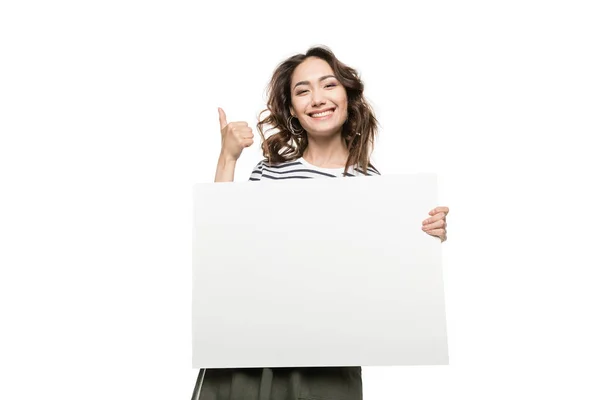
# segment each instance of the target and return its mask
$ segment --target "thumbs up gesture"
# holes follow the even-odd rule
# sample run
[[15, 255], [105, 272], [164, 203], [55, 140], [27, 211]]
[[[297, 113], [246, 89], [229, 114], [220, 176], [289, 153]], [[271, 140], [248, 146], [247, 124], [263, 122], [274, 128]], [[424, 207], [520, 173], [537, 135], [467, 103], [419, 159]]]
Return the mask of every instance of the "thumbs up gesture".
[[219, 116], [222, 140], [221, 149], [221, 155], [229, 160], [236, 161], [240, 156], [244, 148], [248, 147], [252, 145], [254, 136], [251, 129], [246, 122], [232, 122], [228, 123], [224, 109], [218, 108]]

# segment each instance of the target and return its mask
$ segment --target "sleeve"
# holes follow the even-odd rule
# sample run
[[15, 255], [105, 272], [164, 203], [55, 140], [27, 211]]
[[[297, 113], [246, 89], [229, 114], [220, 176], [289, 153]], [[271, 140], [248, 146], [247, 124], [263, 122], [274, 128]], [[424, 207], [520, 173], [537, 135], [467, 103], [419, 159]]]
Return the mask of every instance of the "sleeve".
[[260, 181], [262, 177], [263, 169], [265, 164], [265, 160], [262, 160], [255, 166], [249, 178], [249, 181]]

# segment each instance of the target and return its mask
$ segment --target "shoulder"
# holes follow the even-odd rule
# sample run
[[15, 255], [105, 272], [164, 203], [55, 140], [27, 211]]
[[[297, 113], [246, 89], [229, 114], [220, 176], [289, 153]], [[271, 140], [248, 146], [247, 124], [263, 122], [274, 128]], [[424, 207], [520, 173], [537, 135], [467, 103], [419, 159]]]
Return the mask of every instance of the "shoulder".
[[261, 160], [253, 169], [249, 178], [250, 181], [257, 181], [261, 180], [263, 171], [265, 166], [267, 162], [266, 158], [265, 160]]
[[303, 171], [304, 165], [298, 160], [287, 161], [275, 164], [276, 163], [271, 163], [267, 160], [263, 159], [254, 167], [249, 179], [251, 181], [258, 181], [264, 179], [277, 179], [300, 178], [299, 173]]

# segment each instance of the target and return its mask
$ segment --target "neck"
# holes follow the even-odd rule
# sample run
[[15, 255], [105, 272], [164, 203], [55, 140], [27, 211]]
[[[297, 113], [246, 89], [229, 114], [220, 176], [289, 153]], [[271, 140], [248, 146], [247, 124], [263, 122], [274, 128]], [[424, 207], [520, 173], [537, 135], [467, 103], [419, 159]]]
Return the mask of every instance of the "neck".
[[349, 154], [348, 150], [340, 134], [330, 138], [313, 138], [309, 137], [308, 145], [302, 156], [306, 161], [316, 166], [327, 168], [335, 168], [344, 167], [347, 161]]

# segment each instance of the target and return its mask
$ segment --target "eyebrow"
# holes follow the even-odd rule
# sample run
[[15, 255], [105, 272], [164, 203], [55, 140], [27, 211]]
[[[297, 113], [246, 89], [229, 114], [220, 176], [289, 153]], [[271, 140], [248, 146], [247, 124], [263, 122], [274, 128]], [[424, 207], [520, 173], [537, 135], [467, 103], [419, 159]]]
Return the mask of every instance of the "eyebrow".
[[[337, 78], [333, 75], [328, 75], [320, 77], [318, 81], [320, 82], [326, 79], [331, 78]], [[299, 82], [297, 82], [294, 86], [294, 90], [297, 86], [302, 85], [309, 85], [309, 82], [307, 81], [301, 81]]]

